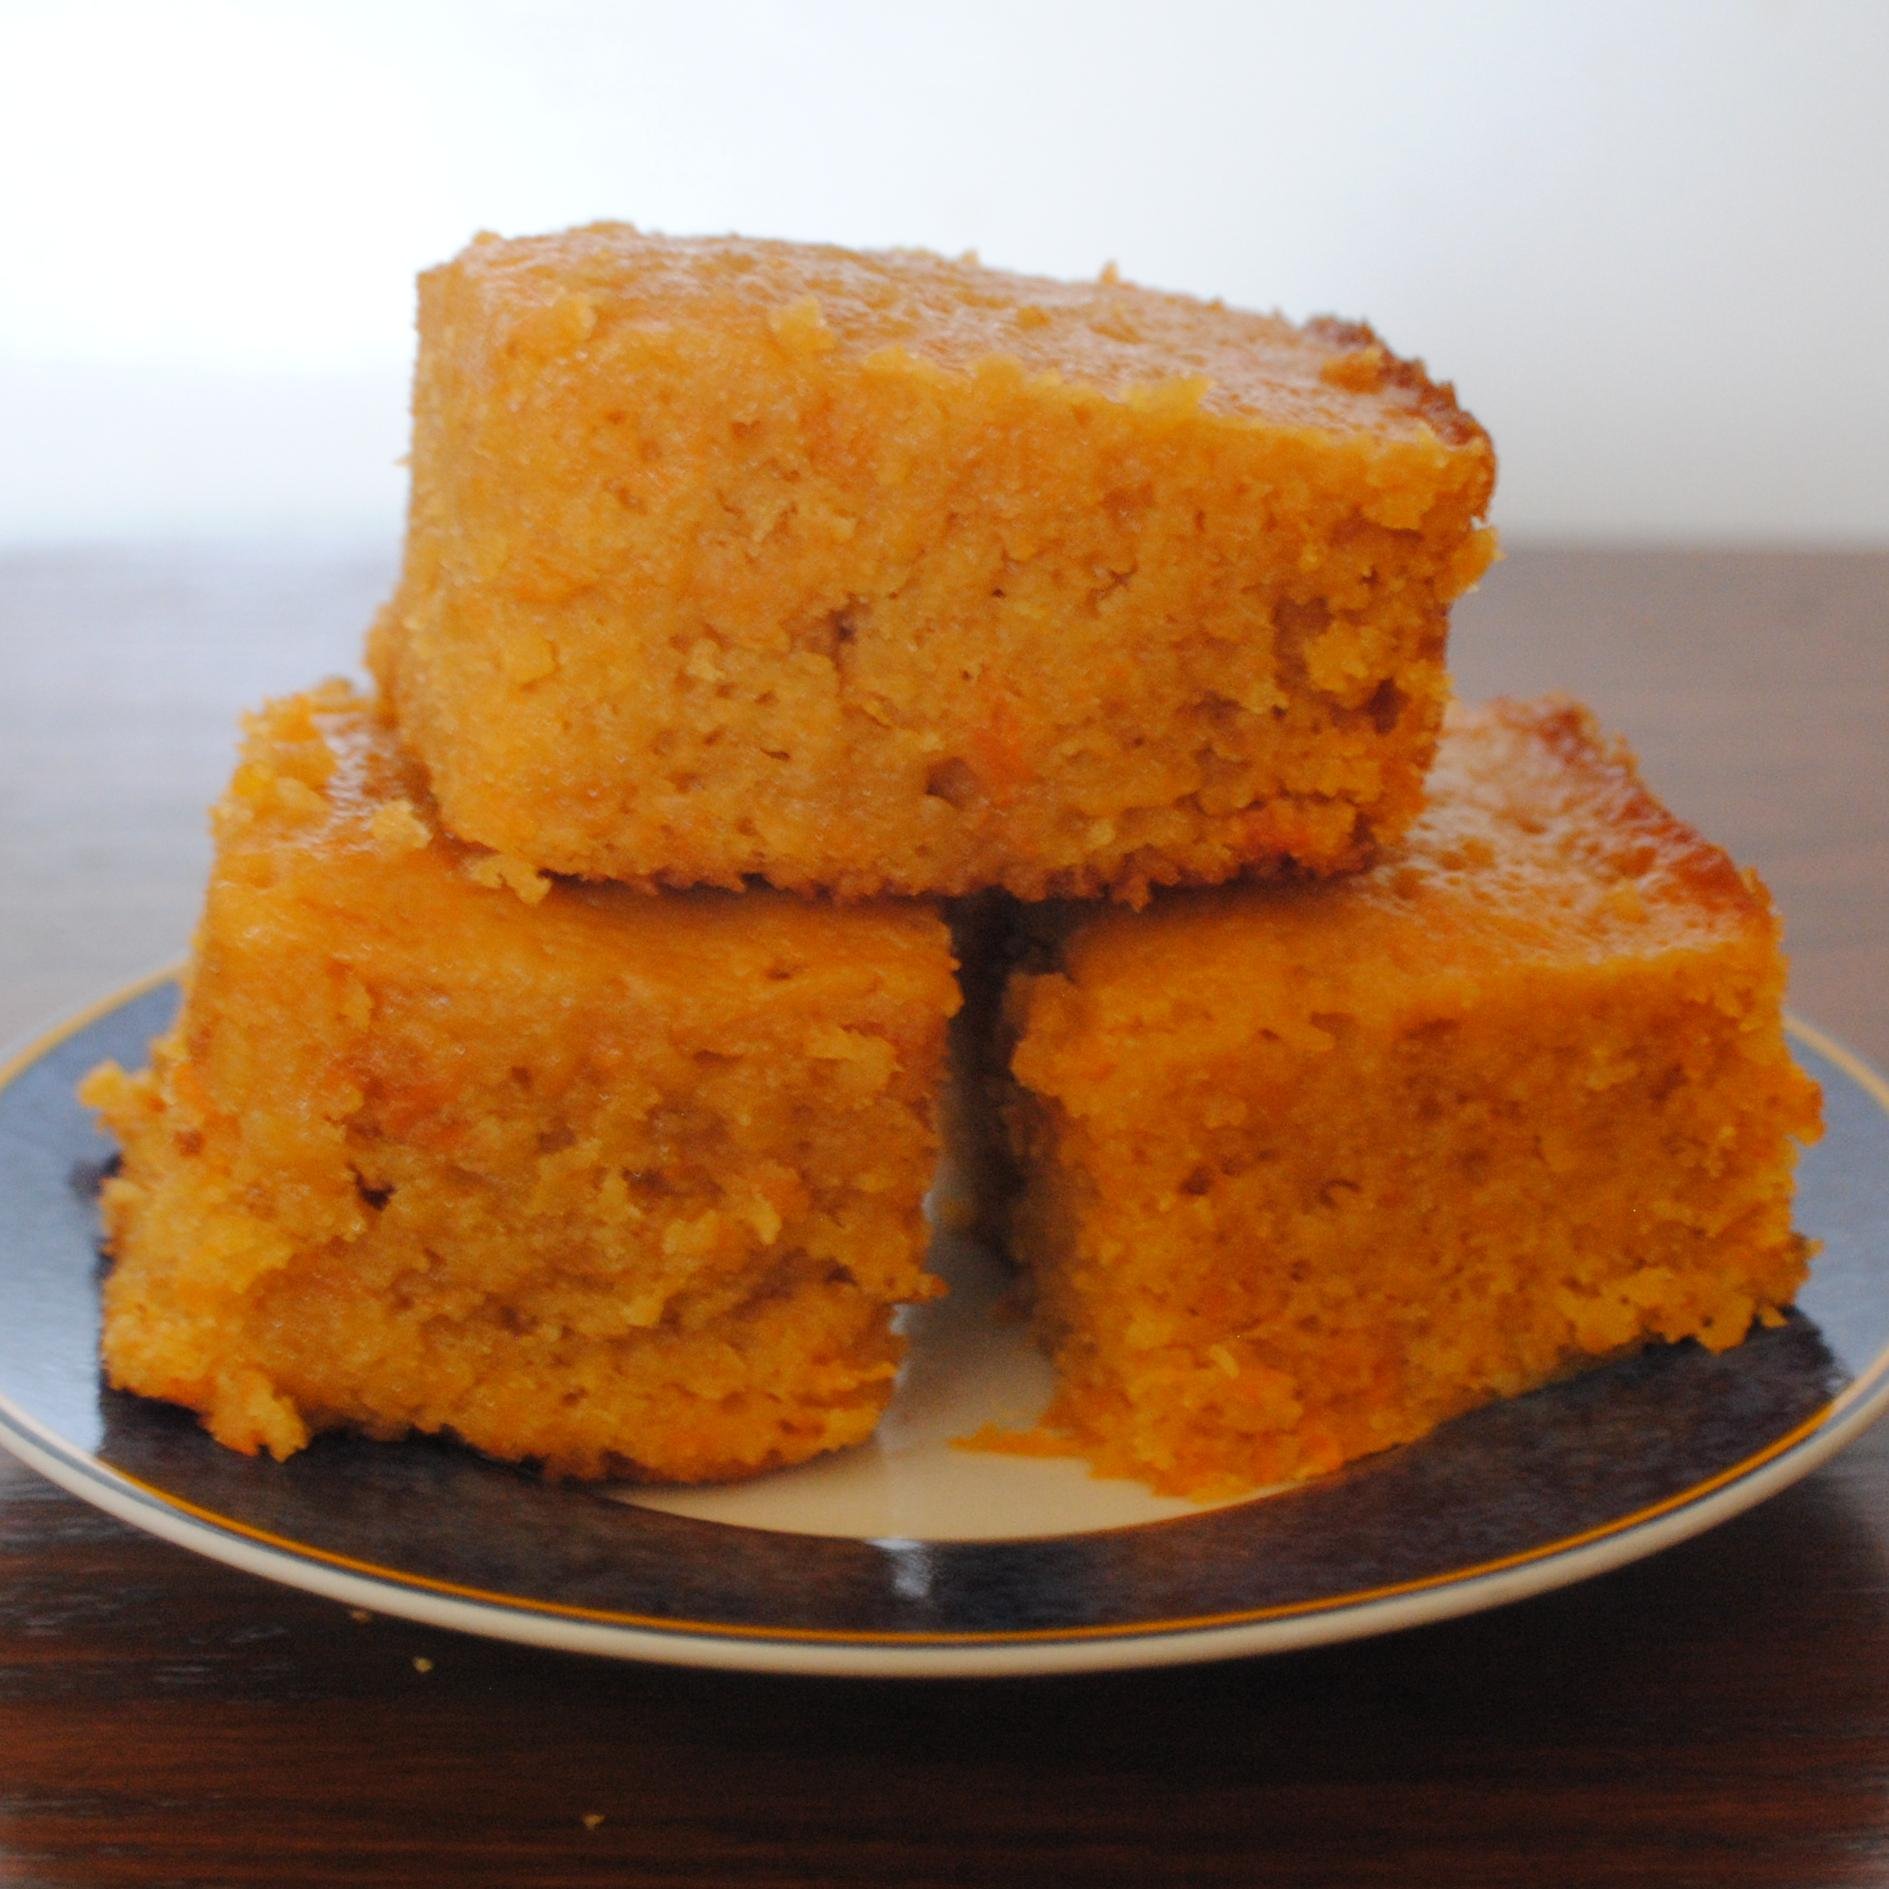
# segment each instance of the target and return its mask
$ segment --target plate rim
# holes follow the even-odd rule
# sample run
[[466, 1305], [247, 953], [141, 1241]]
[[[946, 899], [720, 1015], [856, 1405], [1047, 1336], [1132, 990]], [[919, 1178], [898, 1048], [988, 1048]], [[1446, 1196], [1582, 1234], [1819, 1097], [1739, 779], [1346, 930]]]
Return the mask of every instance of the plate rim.
[[[1889, 1410], [1889, 1348], [1887, 1343], [1831, 1401], [1750, 1456], [1656, 1503], [1504, 1557], [1403, 1582], [1235, 1613], [1109, 1625], [939, 1633], [767, 1627], [661, 1619], [480, 1590], [353, 1559], [254, 1528], [112, 1467], [36, 1422], [0, 1390], [0, 1445], [53, 1484], [131, 1527], [237, 1570], [337, 1602], [426, 1625], [555, 1650], [684, 1667], [842, 1677], [997, 1677], [1168, 1666], [1283, 1652], [1370, 1637], [1492, 1609], [1576, 1583], [1659, 1552], [1745, 1512], [1811, 1473]], [[91, 1025], [184, 973], [173, 964], [109, 992], [0, 1058], [0, 1090]], [[1822, 1056], [1889, 1114], [1889, 1079], [1822, 1030], [1787, 1012], [1786, 1032]]]

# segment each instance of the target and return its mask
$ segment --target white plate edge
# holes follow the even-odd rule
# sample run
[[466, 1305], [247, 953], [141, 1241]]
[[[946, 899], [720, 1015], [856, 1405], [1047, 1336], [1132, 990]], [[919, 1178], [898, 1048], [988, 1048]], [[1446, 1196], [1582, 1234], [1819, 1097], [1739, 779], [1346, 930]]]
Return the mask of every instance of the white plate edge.
[[[1863, 1397], [1777, 1456], [1703, 1496], [1574, 1548], [1548, 1549], [1519, 1565], [1479, 1574], [1439, 1575], [1416, 1591], [1335, 1604], [1310, 1612], [1251, 1622], [1137, 1632], [1133, 1627], [1080, 1638], [983, 1643], [878, 1643], [840, 1638], [808, 1641], [585, 1621], [491, 1601], [463, 1600], [325, 1564], [209, 1526], [115, 1480], [105, 1465], [79, 1470], [32, 1439], [33, 1423], [0, 1396], [0, 1446], [68, 1493], [142, 1532], [247, 1573], [347, 1605], [421, 1624], [555, 1650], [695, 1668], [841, 1677], [1002, 1677], [1159, 1667], [1290, 1651], [1385, 1634], [1491, 1609], [1565, 1587], [1658, 1553], [1750, 1509], [1810, 1474], [1889, 1410], [1889, 1372]], [[1887, 1351], [1869, 1362], [1859, 1379], [1882, 1367]]]

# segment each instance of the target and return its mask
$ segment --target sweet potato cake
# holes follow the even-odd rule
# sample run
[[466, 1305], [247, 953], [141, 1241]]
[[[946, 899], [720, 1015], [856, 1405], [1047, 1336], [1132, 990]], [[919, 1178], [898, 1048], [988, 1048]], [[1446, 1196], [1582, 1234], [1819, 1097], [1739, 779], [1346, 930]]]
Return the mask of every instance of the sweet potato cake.
[[360, 697], [338, 684], [269, 707], [252, 721], [240, 766], [215, 815], [217, 856], [181, 1018], [143, 1075], [98, 1071], [85, 1090], [123, 1146], [123, 1169], [104, 1194], [113, 1265], [104, 1295], [103, 1357], [113, 1385], [194, 1407], [224, 1444], [286, 1456], [326, 1426], [449, 1432], [497, 1457], [537, 1460], [555, 1474], [707, 1480], [794, 1461], [866, 1437], [890, 1391], [899, 1354], [891, 1308], [930, 1293], [920, 1204], [932, 1174], [946, 1022], [957, 1003], [947, 929], [924, 905], [838, 908], [769, 894], [648, 895], [546, 882], [521, 862], [442, 838], [417, 772]]
[[1005, 997], [1013, 1084], [1007, 1114], [1022, 1186], [1013, 1229], [1060, 1379], [1049, 1430], [1108, 1470], [1194, 1494], [1307, 1476], [1422, 1433], [1467, 1408], [1655, 1338], [1729, 1347], [1791, 1302], [1807, 1259], [1790, 1221], [1794, 1152], [1819, 1129], [1818, 1093], [1786, 1053], [1779, 927], [1763, 885], [1662, 807], [1581, 708], [1552, 701], [1452, 710], [1423, 816], [1397, 856], [1350, 880], [1166, 896], [1145, 913], [1068, 909], [1041, 932]]
[[753, 875], [797, 891], [1145, 896], [1147, 888], [1292, 866], [1319, 874], [1355, 868], [1413, 819], [1443, 708], [1448, 607], [1486, 567], [1494, 454], [1452, 395], [1360, 326], [1322, 319], [1305, 327], [1120, 282], [1060, 283], [933, 257], [726, 239], [672, 240], [606, 224], [520, 241], [485, 237], [422, 279], [405, 574], [373, 637], [372, 664], [452, 832], [559, 872], [645, 883], [735, 885]]

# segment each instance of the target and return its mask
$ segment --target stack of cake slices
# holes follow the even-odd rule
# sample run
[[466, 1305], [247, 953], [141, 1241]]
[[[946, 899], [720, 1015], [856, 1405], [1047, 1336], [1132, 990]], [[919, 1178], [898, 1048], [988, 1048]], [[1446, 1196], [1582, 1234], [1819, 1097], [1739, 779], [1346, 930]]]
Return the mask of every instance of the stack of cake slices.
[[1060, 1387], [1033, 1439], [1168, 1490], [1204, 1495], [1313, 1474], [1650, 1339], [1729, 1347], [1790, 1303], [1807, 1256], [1790, 1223], [1792, 1161], [1818, 1105], [1784, 1048], [1779, 927], [1762, 886], [1652, 799], [1624, 750], [1569, 701], [1449, 705], [1448, 611], [1490, 562], [1491, 443], [1451, 394], [1360, 326], [1262, 317], [1122, 283], [1026, 279], [925, 255], [657, 237], [610, 225], [471, 248], [422, 280], [406, 566], [369, 642], [374, 695], [334, 682], [260, 712], [215, 818], [217, 857], [180, 1020], [143, 1074], [98, 1071], [88, 1089], [125, 1151], [109, 1191], [104, 1356], [115, 1385], [192, 1406], [225, 1444], [286, 1455], [324, 1427], [441, 1432], [558, 1474], [707, 1480], [749, 1473], [863, 1440], [895, 1388], [898, 1306], [930, 1296], [924, 1215], [958, 990], [1010, 1167], [1002, 1217]]

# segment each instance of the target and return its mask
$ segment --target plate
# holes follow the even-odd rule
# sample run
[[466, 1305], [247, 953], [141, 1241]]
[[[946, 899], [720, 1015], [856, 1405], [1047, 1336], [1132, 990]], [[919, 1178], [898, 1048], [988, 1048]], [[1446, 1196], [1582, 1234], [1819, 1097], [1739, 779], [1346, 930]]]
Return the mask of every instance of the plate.
[[841, 1674], [936, 1676], [1167, 1665], [1351, 1639], [1479, 1610], [1591, 1576], [1711, 1527], [1800, 1478], [1865, 1428], [1889, 1399], [1889, 1084], [1808, 1025], [1792, 1025], [1798, 1056], [1825, 1088], [1829, 1133], [1802, 1165], [1798, 1221], [1822, 1246], [1796, 1314], [1728, 1354], [1666, 1346], [1457, 1420], [1431, 1437], [1310, 1484], [1205, 1509], [1090, 1476], [1080, 1464], [971, 1453], [951, 1441], [987, 1421], [1028, 1422], [1048, 1382], [1019, 1325], [1002, 1317], [997, 1264], [969, 1242], [940, 1238], [953, 1298], [918, 1315], [906, 1383], [877, 1441], [845, 1455], [730, 1488], [652, 1492], [557, 1485], [433, 1440], [389, 1446], [327, 1436], [282, 1465], [216, 1447], [187, 1413], [104, 1389], [97, 1374], [96, 1192], [111, 1150], [72, 1095], [78, 1077], [107, 1056], [135, 1066], [176, 1006], [168, 975], [119, 994], [35, 1044], [0, 1071], [0, 1443], [71, 1492], [139, 1528], [227, 1564], [359, 1607], [492, 1636], [594, 1654], [699, 1666]]

